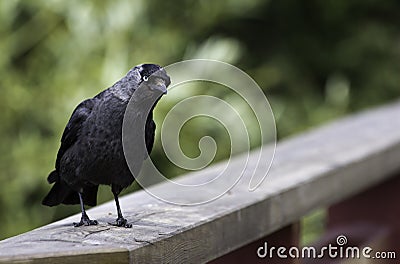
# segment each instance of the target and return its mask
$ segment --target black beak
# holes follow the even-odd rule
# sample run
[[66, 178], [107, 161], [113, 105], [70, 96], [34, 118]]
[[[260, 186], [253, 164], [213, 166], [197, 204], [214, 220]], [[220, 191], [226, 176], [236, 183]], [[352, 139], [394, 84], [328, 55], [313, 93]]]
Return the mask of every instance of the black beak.
[[166, 81], [162, 81], [162, 83], [156, 85], [156, 89], [158, 90], [163, 94], [167, 94], [167, 86], [165, 82]]
[[165, 71], [158, 71], [157, 73], [153, 74], [150, 78], [151, 85], [153, 89], [158, 91], [162, 93], [163, 94], [167, 94], [167, 88], [170, 84], [171, 83], [170, 79], [168, 75], [166, 75]]

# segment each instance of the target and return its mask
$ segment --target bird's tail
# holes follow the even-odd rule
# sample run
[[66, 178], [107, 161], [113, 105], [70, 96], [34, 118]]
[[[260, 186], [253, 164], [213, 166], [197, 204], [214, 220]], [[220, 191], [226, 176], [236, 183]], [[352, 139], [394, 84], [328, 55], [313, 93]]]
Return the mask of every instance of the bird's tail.
[[51, 172], [47, 178], [48, 183], [50, 183], [50, 184], [55, 182], [59, 180], [59, 175], [57, 171], [55, 170]]
[[[79, 198], [78, 193], [66, 184], [59, 176], [58, 172], [56, 171], [51, 172], [47, 179], [49, 183], [54, 183], [50, 191], [44, 199], [43, 198], [42, 204], [48, 206], [55, 206], [61, 204], [79, 204], [80, 202]], [[95, 206], [97, 203], [97, 197], [98, 185], [84, 185], [82, 193], [84, 204], [91, 206]]]
[[[50, 191], [44, 199], [43, 198], [42, 204], [48, 206], [55, 206], [60, 204], [63, 203], [64, 199], [69, 196], [73, 193], [77, 196], [78, 204], [79, 202], [78, 195], [77, 195], [75, 191], [74, 191], [61, 181], [55, 181], [55, 183], [52, 187]], [[52, 174], [50, 174], [49, 177], [50, 178]]]

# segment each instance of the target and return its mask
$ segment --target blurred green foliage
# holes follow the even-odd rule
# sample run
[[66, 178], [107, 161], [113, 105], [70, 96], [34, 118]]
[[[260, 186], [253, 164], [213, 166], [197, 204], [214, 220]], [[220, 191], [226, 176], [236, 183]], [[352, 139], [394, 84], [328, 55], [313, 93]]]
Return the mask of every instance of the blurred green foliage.
[[[390, 101], [400, 96], [400, 2], [393, 0], [380, 1], [374, 0], [314, 0], [308, 1], [288, 0], [264, 1], [260, 0], [182, 1], [137, 0], [133, 1], [84, 1], [40, 0], [36, 1], [2, 0], [0, 4], [0, 139], [0, 210], [1, 214], [0, 239], [37, 227], [79, 210], [79, 208], [62, 206], [52, 209], [41, 206], [40, 201], [50, 187], [46, 182], [47, 175], [53, 168], [60, 137], [74, 107], [83, 99], [93, 96], [112, 84], [136, 64], [151, 62], [163, 65], [190, 58], [211, 58], [233, 63], [251, 75], [266, 92], [276, 116], [278, 132], [280, 138], [353, 111]], [[197, 149], [196, 130], [186, 134], [182, 139], [186, 146], [194, 141], [192, 149]], [[158, 145], [153, 154], [161, 169], [168, 171], [168, 166], [162, 159], [161, 149]], [[110, 191], [103, 188], [99, 196], [100, 202], [111, 199]]]

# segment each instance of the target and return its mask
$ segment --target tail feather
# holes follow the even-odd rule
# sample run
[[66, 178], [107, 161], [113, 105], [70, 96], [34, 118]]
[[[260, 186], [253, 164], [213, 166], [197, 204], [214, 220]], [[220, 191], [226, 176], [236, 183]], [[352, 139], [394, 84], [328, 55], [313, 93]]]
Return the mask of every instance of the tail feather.
[[54, 206], [58, 205], [63, 202], [63, 201], [70, 193], [74, 191], [65, 184], [64, 185], [61, 181], [57, 181], [52, 187], [50, 191], [44, 199], [43, 198], [42, 204], [48, 206]]
[[[61, 180], [57, 171], [52, 171], [47, 179], [49, 183], [54, 183], [50, 191], [44, 199], [43, 198], [42, 204], [48, 206], [55, 206], [61, 204], [79, 204], [80, 202], [77, 192], [70, 187], [62, 180]], [[97, 204], [97, 199], [98, 185], [85, 185], [82, 192], [83, 200], [85, 205], [94, 206]]]
[[89, 206], [96, 206], [97, 204], [97, 199], [98, 185], [92, 185], [90, 186], [85, 186], [83, 189], [83, 196], [84, 204], [88, 205]]
[[[98, 185], [88, 185], [84, 187], [83, 186], [82, 198], [85, 205], [92, 206], [96, 206], [97, 204], [97, 199]], [[72, 191], [63, 199], [62, 203], [65, 204], [80, 204], [79, 197], [76, 191]]]
[[48, 183], [50, 183], [50, 184], [55, 182], [59, 180], [59, 175], [57, 171], [55, 170], [53, 171], [49, 174], [49, 175], [47, 179]]

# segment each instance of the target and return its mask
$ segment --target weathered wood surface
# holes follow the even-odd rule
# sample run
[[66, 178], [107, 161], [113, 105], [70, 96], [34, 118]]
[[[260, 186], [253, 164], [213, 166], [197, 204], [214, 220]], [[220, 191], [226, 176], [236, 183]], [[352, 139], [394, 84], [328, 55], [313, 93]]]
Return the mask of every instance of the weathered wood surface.
[[[121, 202], [126, 218], [133, 222], [133, 229], [118, 228], [105, 224], [115, 219], [115, 209], [113, 201], [89, 210], [87, 214], [101, 222], [98, 226], [75, 228], [71, 225], [73, 221], [78, 221], [81, 215], [76, 215], [21, 235], [0, 241], [0, 263], [16, 262], [43, 263], [193, 263], [206, 262], [260, 238], [300, 218], [312, 209], [332, 204], [360, 191], [366, 189], [400, 171], [400, 102], [390, 105], [354, 115], [292, 138], [285, 140], [278, 144], [273, 166], [266, 180], [253, 192], [248, 191], [250, 172], [255, 160], [251, 157], [245, 174], [237, 185], [227, 194], [213, 202], [197, 206], [180, 206], [163, 203], [142, 191], [122, 197]], [[210, 168], [197, 173], [187, 175], [182, 178], [185, 182], [204, 182], [205, 178], [213, 177], [216, 169]], [[179, 193], [166, 189], [164, 192], [172, 196], [185, 195], [184, 199], [190, 200], [192, 195], [202, 195], [201, 192], [189, 195]], [[164, 188], [163, 183], [153, 188]], [[269, 164], [264, 164], [266, 171]], [[238, 161], [241, 157], [237, 157], [234, 163]]]

